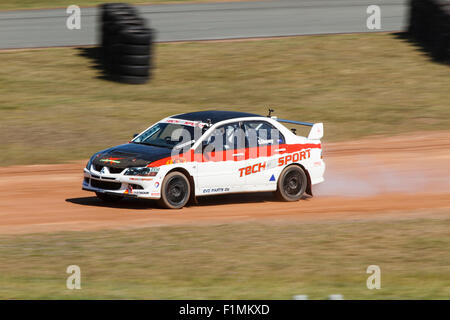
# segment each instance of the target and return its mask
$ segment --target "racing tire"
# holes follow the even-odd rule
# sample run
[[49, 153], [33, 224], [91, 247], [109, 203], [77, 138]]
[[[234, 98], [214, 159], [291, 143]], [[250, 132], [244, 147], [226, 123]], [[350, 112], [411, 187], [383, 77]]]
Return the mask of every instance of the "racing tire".
[[147, 45], [151, 44], [152, 40], [152, 33], [151, 29], [140, 27], [132, 26], [134, 27], [126, 27], [122, 30], [121, 30], [119, 38], [120, 43], [126, 44], [137, 45]]
[[103, 193], [99, 192], [96, 192], [96, 196], [103, 201], [109, 203], [114, 203], [119, 201], [123, 199], [123, 197], [121, 196], [117, 196]]
[[158, 201], [158, 205], [163, 208], [170, 209], [180, 209], [186, 205], [190, 199], [191, 187], [188, 178], [183, 174], [179, 172], [172, 172], [167, 175], [164, 179], [161, 188], [161, 197]]
[[304, 170], [300, 166], [292, 165], [285, 168], [280, 175], [277, 184], [277, 188], [276, 195], [280, 200], [288, 202], [297, 201], [301, 199], [306, 190], [308, 182], [307, 176]]
[[125, 3], [105, 3], [99, 5], [100, 11], [101, 21], [106, 22], [104, 21], [109, 21], [112, 19], [111, 14], [112, 12], [117, 11], [124, 11], [126, 10], [133, 13], [136, 13], [136, 9], [129, 4]]
[[121, 55], [119, 59], [119, 60], [122, 65], [126, 65], [145, 66], [149, 66], [150, 64], [150, 55]]
[[123, 16], [122, 19], [115, 22], [118, 26], [119, 30], [122, 30], [128, 27], [145, 28], [146, 28], [146, 24], [147, 26], [145, 19], [137, 17], [131, 16]]
[[125, 65], [120, 65], [119, 68], [119, 73], [122, 75], [141, 76], [149, 77], [149, 66], [143, 66]]
[[108, 35], [109, 36], [113, 36], [117, 37], [117, 40], [121, 31], [130, 28], [134, 28], [145, 29], [145, 20], [137, 18], [131, 18], [133, 19], [124, 20], [113, 22], [107, 22], [103, 24], [102, 28], [102, 32]]
[[140, 18], [135, 10], [136, 9], [132, 9], [128, 8], [128, 9], [123, 8], [125, 9], [115, 10], [111, 10], [109, 13], [110, 22], [111, 21], [117, 22], [121, 21], [133, 19], [138, 19]]
[[115, 76], [114, 79], [122, 83], [131, 84], [144, 84], [148, 82], [149, 81], [149, 77], [141, 76], [136, 76], [122, 75], [118, 75], [120, 76]]
[[148, 43], [147, 45], [122, 45], [122, 46], [121, 50], [122, 54], [131, 55], [149, 55], [151, 51], [151, 47]]

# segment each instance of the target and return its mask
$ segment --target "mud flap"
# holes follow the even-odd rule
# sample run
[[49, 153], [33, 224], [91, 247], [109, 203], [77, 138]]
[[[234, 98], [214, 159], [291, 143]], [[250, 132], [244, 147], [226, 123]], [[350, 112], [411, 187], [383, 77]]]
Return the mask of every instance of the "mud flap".
[[307, 186], [305, 192], [305, 193], [311, 196], [311, 197], [313, 196], [312, 189], [312, 185], [310, 176], [308, 171], [304, 169], [307, 176]]

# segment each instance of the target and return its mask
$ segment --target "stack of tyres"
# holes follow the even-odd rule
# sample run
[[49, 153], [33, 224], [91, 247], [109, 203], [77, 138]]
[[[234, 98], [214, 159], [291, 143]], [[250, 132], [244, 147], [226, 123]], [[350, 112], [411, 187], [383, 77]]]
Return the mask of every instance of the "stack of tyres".
[[441, 21], [442, 31], [442, 35], [443, 39], [442, 40], [444, 44], [443, 54], [445, 57], [444, 59], [448, 62], [450, 62], [450, 1], [447, 1], [447, 3], [441, 7], [442, 11]]
[[450, 61], [450, 0], [411, 0], [410, 5], [409, 24], [408, 31], [411, 37], [419, 43], [437, 61]]
[[150, 79], [151, 57], [151, 53], [153, 38], [152, 30], [148, 28], [147, 23], [138, 13], [134, 7], [125, 3], [109, 3], [100, 5], [101, 11], [101, 24], [100, 39], [103, 62], [105, 70], [112, 78], [124, 83], [137, 84], [145, 83]]
[[110, 58], [113, 48], [117, 41], [117, 29], [119, 28], [119, 24], [125, 23], [129, 23], [130, 21], [137, 20], [137, 13], [135, 9], [131, 6], [127, 4], [123, 3], [108, 3], [100, 5], [101, 10], [100, 19], [101, 19], [99, 24], [100, 26], [99, 34], [101, 35], [100, 43], [101, 45], [103, 58]]
[[127, 27], [120, 31], [119, 36], [119, 41], [120, 45], [118, 59], [116, 64], [118, 67], [119, 80], [122, 82], [135, 84], [144, 83], [150, 78], [151, 60], [152, 50], [151, 52], [152, 34], [151, 29], [136, 27]]

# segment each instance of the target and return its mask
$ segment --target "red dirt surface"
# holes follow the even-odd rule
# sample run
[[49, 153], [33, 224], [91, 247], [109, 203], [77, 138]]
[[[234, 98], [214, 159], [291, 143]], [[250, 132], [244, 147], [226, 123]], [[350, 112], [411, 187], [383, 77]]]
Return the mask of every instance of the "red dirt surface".
[[438, 132], [390, 137], [378, 137], [356, 141], [324, 144], [324, 157], [327, 167], [324, 183], [313, 187], [314, 197], [293, 203], [278, 202], [268, 193], [215, 196], [200, 199], [199, 205], [188, 207], [181, 210], [159, 210], [152, 201], [127, 200], [115, 205], [107, 205], [96, 198], [94, 194], [81, 190], [82, 171], [86, 161], [78, 161], [70, 164], [0, 167], [0, 234], [117, 229], [189, 224], [196, 225], [252, 221], [267, 222], [304, 221], [310, 223], [320, 221], [386, 219], [400, 219], [414, 217], [447, 217], [450, 206], [450, 132]]

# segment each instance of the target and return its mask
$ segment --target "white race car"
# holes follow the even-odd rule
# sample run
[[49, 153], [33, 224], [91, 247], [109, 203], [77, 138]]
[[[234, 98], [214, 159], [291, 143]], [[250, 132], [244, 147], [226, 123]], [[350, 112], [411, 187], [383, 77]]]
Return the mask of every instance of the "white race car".
[[[100, 199], [107, 201], [116, 201], [126, 197], [156, 199], [163, 208], [182, 208], [190, 201], [195, 202], [196, 197], [219, 194], [249, 192], [274, 191], [283, 201], [298, 201], [305, 193], [312, 195], [312, 185], [322, 182], [325, 169], [322, 153], [321, 139], [323, 135], [323, 124], [278, 119], [271, 115], [271, 109], [268, 117], [249, 113], [226, 111], [203, 111], [174, 115], [161, 120], [133, 138], [130, 142], [98, 152], [91, 157], [84, 170], [83, 190], [95, 192]], [[288, 123], [312, 127], [307, 137], [296, 135], [295, 130], [286, 128], [282, 123]]]

